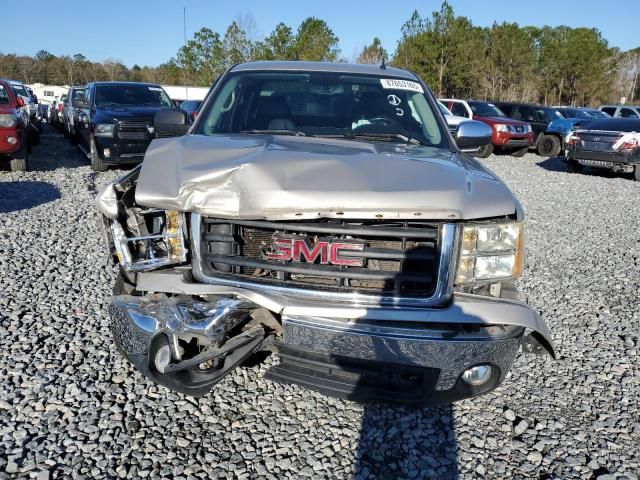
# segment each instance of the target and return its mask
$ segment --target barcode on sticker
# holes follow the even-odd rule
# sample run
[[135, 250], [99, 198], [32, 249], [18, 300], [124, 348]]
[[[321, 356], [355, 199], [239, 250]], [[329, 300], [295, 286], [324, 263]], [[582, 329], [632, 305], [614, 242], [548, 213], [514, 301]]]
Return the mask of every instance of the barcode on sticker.
[[407, 80], [395, 79], [380, 79], [381, 84], [384, 89], [388, 89], [407, 90], [417, 92], [424, 93], [422, 86], [419, 83]]

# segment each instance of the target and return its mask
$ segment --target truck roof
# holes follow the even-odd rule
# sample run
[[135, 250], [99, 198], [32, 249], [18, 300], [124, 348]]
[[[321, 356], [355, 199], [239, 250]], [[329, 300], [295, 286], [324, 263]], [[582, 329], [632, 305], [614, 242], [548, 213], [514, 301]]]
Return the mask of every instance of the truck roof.
[[412, 80], [419, 79], [416, 75], [408, 71], [388, 66], [382, 68], [381, 65], [363, 64], [355, 64], [332, 62], [289, 61], [288, 61], [257, 61], [239, 64], [231, 68], [232, 72], [244, 71], [281, 71], [285, 70], [309, 72], [309, 71], [318, 72], [346, 73], [357, 74], [367, 74], [381, 76], [387, 76]]

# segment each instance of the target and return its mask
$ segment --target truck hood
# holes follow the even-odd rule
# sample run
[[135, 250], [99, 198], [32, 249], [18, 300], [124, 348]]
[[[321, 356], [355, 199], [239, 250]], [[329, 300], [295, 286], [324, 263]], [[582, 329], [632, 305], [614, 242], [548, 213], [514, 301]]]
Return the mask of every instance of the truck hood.
[[293, 136], [228, 134], [211, 136], [189, 135], [179, 138], [154, 140], [146, 153], [136, 188], [136, 202], [144, 206], [177, 210], [224, 218], [230, 217], [271, 220], [324, 218], [394, 218], [417, 219], [475, 219], [511, 215], [516, 211], [516, 201], [509, 189], [491, 172], [469, 157], [438, 148], [390, 143], [370, 143], [355, 141]]

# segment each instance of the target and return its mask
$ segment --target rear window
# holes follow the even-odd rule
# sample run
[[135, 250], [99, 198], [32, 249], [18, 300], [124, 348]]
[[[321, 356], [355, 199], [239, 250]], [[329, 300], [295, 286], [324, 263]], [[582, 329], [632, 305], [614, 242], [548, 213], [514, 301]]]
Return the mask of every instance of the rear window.
[[0, 85], [0, 104], [9, 104], [10, 102], [9, 96], [7, 91], [3, 85]]

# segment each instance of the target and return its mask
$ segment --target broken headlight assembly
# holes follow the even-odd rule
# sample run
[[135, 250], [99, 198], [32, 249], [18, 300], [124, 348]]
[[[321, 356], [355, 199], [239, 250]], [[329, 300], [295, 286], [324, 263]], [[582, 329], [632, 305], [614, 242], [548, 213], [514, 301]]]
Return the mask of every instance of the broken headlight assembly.
[[177, 211], [168, 210], [150, 209], [145, 210], [136, 208], [128, 211], [126, 222], [124, 226], [117, 221], [112, 222], [110, 226], [115, 251], [119, 264], [128, 272], [138, 272], [186, 262], [187, 258], [187, 252], [185, 238], [185, 220], [183, 214]]
[[462, 228], [460, 253], [456, 278], [456, 285], [463, 285], [492, 282], [517, 278], [522, 274], [524, 257], [524, 227], [522, 222], [511, 222], [509, 223], [468, 225]]

